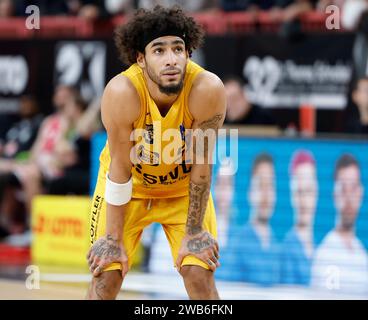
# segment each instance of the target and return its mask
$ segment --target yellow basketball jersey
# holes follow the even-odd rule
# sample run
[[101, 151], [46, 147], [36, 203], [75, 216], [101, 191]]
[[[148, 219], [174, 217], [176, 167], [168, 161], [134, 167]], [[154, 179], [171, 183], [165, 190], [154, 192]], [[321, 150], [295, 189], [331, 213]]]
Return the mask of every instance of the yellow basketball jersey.
[[[165, 116], [162, 117], [156, 104], [151, 97], [147, 88], [142, 69], [136, 64], [134, 64], [122, 74], [129, 78], [135, 87], [139, 95], [141, 103], [141, 112], [139, 118], [135, 121], [133, 126], [137, 135], [141, 137], [135, 143], [135, 152], [138, 163], [134, 164], [132, 168], [133, 186], [133, 197], [138, 198], [163, 198], [183, 196], [188, 195], [188, 188], [191, 168], [191, 164], [185, 162], [185, 131], [192, 127], [193, 118], [189, 111], [188, 104], [188, 97], [194, 80], [199, 73], [205, 70], [189, 59], [186, 70], [183, 87], [178, 97]], [[108, 169], [111, 161], [107, 142], [102, 152], [100, 158], [101, 165]]]

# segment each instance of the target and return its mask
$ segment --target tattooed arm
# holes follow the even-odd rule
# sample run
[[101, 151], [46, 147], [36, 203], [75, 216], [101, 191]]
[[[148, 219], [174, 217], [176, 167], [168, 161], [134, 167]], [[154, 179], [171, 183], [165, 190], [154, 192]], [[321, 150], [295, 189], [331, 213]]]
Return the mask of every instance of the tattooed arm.
[[[133, 122], [139, 117], [140, 107], [139, 97], [133, 86], [127, 78], [119, 74], [109, 82], [105, 89], [102, 99], [101, 114], [102, 112], [102, 120], [107, 132], [109, 148], [111, 159], [109, 171], [109, 177], [113, 182], [120, 183], [125, 183], [130, 179], [132, 163], [131, 164], [130, 153], [132, 146], [130, 139], [130, 135], [133, 129]], [[123, 243], [123, 232], [124, 212], [127, 205], [115, 206], [107, 203], [106, 214], [106, 234], [95, 242], [88, 254], [87, 258], [89, 263], [90, 269], [94, 276], [98, 276], [106, 266], [114, 262], [121, 263], [123, 278], [128, 271], [128, 262]]]
[[212, 166], [212, 152], [216, 141], [217, 131], [222, 125], [225, 117], [226, 105], [224, 89], [222, 82], [218, 77], [211, 73], [207, 72], [203, 72], [196, 79], [189, 97], [189, 107], [194, 118], [193, 127], [193, 163], [189, 187], [189, 206], [186, 227], [186, 234], [183, 240], [182, 244], [176, 264], [179, 271], [182, 261], [186, 255], [194, 255], [206, 263], [214, 271], [218, 265], [219, 251], [217, 242], [211, 234], [203, 229], [203, 223], [209, 197], [211, 184]]

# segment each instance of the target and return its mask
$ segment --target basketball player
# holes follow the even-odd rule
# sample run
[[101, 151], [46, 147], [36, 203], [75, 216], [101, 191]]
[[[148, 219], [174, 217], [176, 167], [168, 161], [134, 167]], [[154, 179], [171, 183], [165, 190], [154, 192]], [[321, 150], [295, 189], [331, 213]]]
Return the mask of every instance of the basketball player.
[[[185, 154], [185, 137], [190, 130], [201, 132], [208, 129], [216, 130], [222, 126], [225, 114], [225, 97], [223, 84], [217, 76], [205, 70], [190, 60], [191, 52], [202, 43], [203, 31], [192, 18], [185, 15], [179, 7], [165, 8], [159, 6], [150, 11], [139, 10], [129, 23], [118, 28], [115, 35], [116, 45], [124, 61], [130, 68], [113, 78], [106, 86], [102, 100], [102, 119], [108, 135], [108, 141], [100, 157], [100, 168], [90, 220], [91, 248], [87, 257], [93, 277], [86, 297], [90, 299], [114, 299], [120, 290], [122, 282], [130, 267], [143, 229], [154, 222], [161, 223], [165, 231], [176, 267], [183, 278], [189, 299], [219, 299], [214, 280], [214, 271], [219, 265], [219, 255], [214, 206], [210, 192], [211, 180], [211, 153], [213, 144], [207, 138], [204, 144], [199, 143], [199, 135], [193, 134], [192, 162], [188, 164]], [[180, 139], [177, 150], [183, 161], [167, 162], [164, 158], [164, 148], [175, 142], [160, 135], [169, 129], [178, 131]], [[135, 129], [144, 130], [143, 136], [134, 143], [131, 135]]]

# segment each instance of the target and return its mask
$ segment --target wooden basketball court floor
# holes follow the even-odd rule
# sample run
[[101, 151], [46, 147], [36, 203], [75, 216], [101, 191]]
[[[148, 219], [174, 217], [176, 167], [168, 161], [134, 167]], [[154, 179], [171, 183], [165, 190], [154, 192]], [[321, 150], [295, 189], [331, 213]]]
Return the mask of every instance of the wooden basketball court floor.
[[[87, 288], [87, 284], [72, 284], [52, 283], [42, 282], [40, 285], [40, 289], [35, 289], [31, 290], [27, 288], [24, 281], [18, 280], [14, 280], [0, 279], [0, 300], [81, 300], [85, 298]], [[116, 299], [120, 300], [153, 299], [152, 295], [140, 293], [125, 292], [121, 291]]]
[[[48, 267], [41, 268], [37, 280], [34, 276], [30, 282], [30, 274], [26, 270], [26, 266], [8, 266], [0, 265], [0, 300], [79, 300], [85, 298], [89, 283], [91, 279], [91, 275], [84, 270], [80, 270]], [[123, 288], [116, 299], [126, 300], [187, 299], [185, 289], [179, 275], [173, 279], [167, 279], [167, 277], [160, 275], [147, 274], [136, 272], [130, 272], [124, 281]], [[36, 281], [38, 285], [35, 285]]]
[[[27, 289], [26, 280], [17, 278], [2, 278], [0, 274], [0, 300], [80, 300], [85, 298], [88, 285], [90, 278], [90, 274], [72, 274], [51, 273], [42, 275], [39, 289]], [[304, 288], [286, 287], [277, 286], [270, 288], [264, 288], [242, 283], [231, 283], [218, 281], [217, 286], [221, 299], [242, 300], [308, 300], [313, 299], [329, 300], [352, 299], [363, 299], [367, 301], [368, 297], [350, 296], [334, 293], [322, 292]], [[184, 300], [188, 299], [180, 276], [177, 277], [151, 274], [134, 273], [128, 275], [124, 281], [123, 288], [116, 299], [121, 300], [169, 300], [173, 299]]]

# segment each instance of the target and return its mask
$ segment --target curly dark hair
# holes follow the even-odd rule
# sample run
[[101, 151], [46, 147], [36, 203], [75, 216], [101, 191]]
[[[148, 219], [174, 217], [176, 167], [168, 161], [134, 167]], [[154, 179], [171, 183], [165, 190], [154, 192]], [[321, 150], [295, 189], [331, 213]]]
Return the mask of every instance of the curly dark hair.
[[165, 8], [161, 6], [157, 6], [152, 10], [139, 9], [128, 23], [117, 27], [114, 33], [114, 38], [116, 46], [119, 52], [120, 58], [124, 63], [130, 66], [136, 62], [138, 52], [144, 53], [141, 46], [143, 37], [151, 30], [162, 30], [166, 29], [181, 30], [185, 36], [185, 40], [186, 49], [191, 57], [192, 51], [202, 45], [204, 36], [204, 32], [201, 26], [196, 23], [192, 17], [187, 16], [179, 6], [174, 6], [170, 8]]

